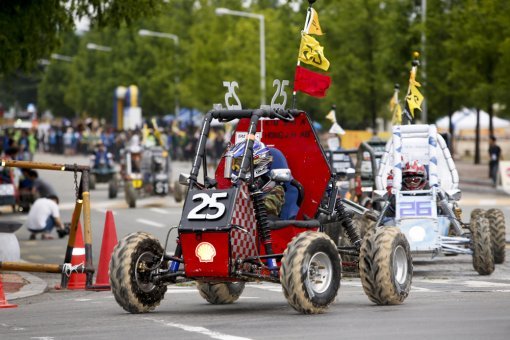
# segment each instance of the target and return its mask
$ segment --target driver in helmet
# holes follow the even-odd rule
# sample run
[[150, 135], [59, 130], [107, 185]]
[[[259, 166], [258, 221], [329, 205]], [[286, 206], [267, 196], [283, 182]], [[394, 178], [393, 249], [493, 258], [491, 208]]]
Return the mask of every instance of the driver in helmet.
[[[285, 191], [283, 185], [272, 180], [269, 176], [273, 159], [269, 149], [262, 142], [255, 140], [253, 147], [253, 163], [254, 183], [264, 194], [264, 203], [270, 218], [277, 219], [280, 213], [285, 200]], [[239, 175], [242, 159], [245, 152], [246, 145], [246, 141], [244, 141], [234, 145], [224, 156], [232, 158], [231, 169], [232, 169], [231, 178], [235, 179]], [[251, 176], [250, 172], [247, 176]]]
[[402, 172], [402, 189], [405, 190], [410, 191], [428, 189], [428, 185], [427, 174], [425, 166], [418, 161], [414, 160], [406, 163]]
[[96, 151], [95, 149], [93, 160], [94, 158], [94, 168], [98, 168], [102, 165], [107, 166], [105, 167], [111, 168], [112, 166], [111, 162], [112, 158], [112, 154], [107, 151], [105, 146], [103, 142], [99, 141], [96, 146], [97, 146]]

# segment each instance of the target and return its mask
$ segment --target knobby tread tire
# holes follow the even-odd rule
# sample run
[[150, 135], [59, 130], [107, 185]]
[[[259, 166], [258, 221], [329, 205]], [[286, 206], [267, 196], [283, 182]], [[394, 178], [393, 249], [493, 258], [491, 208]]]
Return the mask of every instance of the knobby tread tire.
[[212, 304], [231, 304], [238, 300], [244, 290], [245, 286], [245, 282], [238, 282], [216, 283], [199, 282], [197, 284], [197, 288], [201, 296], [207, 301]]
[[135, 272], [136, 263], [141, 254], [147, 252], [151, 252], [159, 257], [164, 252], [158, 240], [148, 233], [141, 232], [132, 233], [123, 238], [114, 248], [110, 263], [109, 270], [110, 283], [113, 294], [117, 302], [122, 308], [131, 313], [144, 313], [155, 309], [161, 302], [167, 289], [166, 285], [154, 286], [150, 292], [144, 292], [139, 286], [136, 281]]
[[477, 213], [471, 214], [472, 218], [470, 222], [470, 226], [472, 234], [473, 266], [476, 271], [481, 275], [489, 275], [495, 270], [494, 259], [492, 252], [491, 235], [489, 220], [485, 217], [485, 213]]
[[505, 259], [506, 235], [506, 230], [505, 217], [503, 212], [499, 209], [490, 209], [486, 211], [486, 216], [489, 221], [490, 229], [490, 233], [493, 255], [495, 264], [500, 264], [504, 263]]
[[90, 190], [94, 190], [96, 187], [96, 176], [94, 174], [90, 174], [89, 177], [89, 188]]
[[[285, 250], [281, 261], [280, 278], [284, 295], [291, 306], [297, 311], [304, 314], [317, 314], [324, 313], [329, 306], [335, 299], [340, 286], [341, 274], [341, 259], [335, 244], [326, 234], [318, 232], [308, 231], [299, 234], [292, 239]], [[309, 274], [309, 262], [315, 254], [320, 252], [325, 253], [331, 262], [331, 271], [329, 274], [331, 278], [331, 282], [324, 292], [314, 292], [308, 280]]]
[[[409, 294], [411, 287], [413, 266], [409, 244], [404, 234], [397, 227], [383, 227], [368, 231], [364, 238], [360, 252], [360, 276], [363, 288], [370, 300], [375, 303], [381, 305], [391, 305], [400, 304], [406, 299]], [[406, 253], [407, 269], [405, 282], [401, 284], [396, 281], [393, 272], [393, 262], [394, 250], [399, 246], [403, 247]]]
[[136, 194], [135, 190], [132, 186], [132, 183], [128, 181], [128, 182], [125, 183], [125, 198], [127, 203], [130, 208], [135, 208], [136, 206]]

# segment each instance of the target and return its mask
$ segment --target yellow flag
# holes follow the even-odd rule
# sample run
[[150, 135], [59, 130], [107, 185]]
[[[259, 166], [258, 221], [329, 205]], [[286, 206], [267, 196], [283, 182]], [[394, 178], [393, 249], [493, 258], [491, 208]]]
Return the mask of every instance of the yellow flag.
[[410, 92], [408, 96], [406, 98], [408, 104], [409, 110], [413, 118], [414, 118], [414, 110], [417, 109], [421, 111], [421, 105], [424, 98], [423, 96], [418, 89], [416, 85], [417, 84], [411, 84], [410, 87]]
[[324, 34], [321, 29], [319, 22], [318, 14], [312, 7], [311, 10], [311, 18], [309, 23], [308, 34], [321, 35], [323, 35]]
[[326, 71], [328, 70], [330, 63], [325, 57], [323, 52], [323, 48], [316, 39], [306, 34], [302, 34], [302, 36], [299, 53], [299, 60], [303, 62], [314, 66]]
[[402, 121], [402, 111], [401, 107], [398, 102], [397, 93], [395, 93], [390, 102], [390, 109], [393, 115], [392, 116], [392, 124], [395, 125], [401, 125]]
[[325, 118], [329, 120], [333, 123], [337, 123], [335, 112], [335, 110], [331, 110], [326, 116]]

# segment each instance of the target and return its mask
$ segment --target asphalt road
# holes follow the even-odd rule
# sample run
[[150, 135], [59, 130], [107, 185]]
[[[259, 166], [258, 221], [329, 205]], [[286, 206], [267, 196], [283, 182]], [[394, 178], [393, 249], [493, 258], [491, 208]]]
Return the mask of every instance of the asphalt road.
[[[139, 315], [128, 314], [118, 306], [110, 292], [70, 291], [58, 291], [51, 288], [61, 280], [57, 274], [36, 274], [48, 282], [49, 291], [41, 295], [15, 301], [20, 306], [15, 309], [0, 310], [0, 339], [135, 339], [144, 338], [195, 339], [336, 339], [340, 338], [359, 339], [431, 339], [508, 339], [510, 332], [510, 266], [508, 262], [499, 266], [491, 276], [479, 276], [473, 269], [470, 256], [461, 255], [456, 257], [414, 258], [413, 288], [407, 300], [400, 306], [376, 306], [368, 300], [357, 278], [343, 277], [337, 300], [324, 315], [303, 316], [294, 311], [287, 303], [278, 284], [248, 284], [238, 303], [221, 306], [211, 305], [201, 298], [193, 284], [176, 286], [170, 286], [165, 298], [155, 312]], [[106, 184], [99, 184], [98, 189], [91, 192], [91, 217], [92, 221], [94, 261], [98, 261], [106, 210], [113, 210], [118, 238], [135, 231], [148, 231], [164, 242], [169, 227], [178, 224], [182, 206], [170, 198], [150, 198], [139, 201], [136, 209], [129, 209], [121, 193], [118, 199], [108, 200]], [[22, 257], [30, 262], [63, 263], [66, 240], [28, 241], [28, 232], [23, 229], [17, 232], [21, 247]], [[60, 196], [63, 219], [70, 220], [73, 205], [74, 189], [72, 173], [41, 172], [41, 176], [54, 184]], [[510, 197], [465, 193], [461, 205], [464, 209], [463, 216], [467, 218], [471, 210], [477, 207], [487, 208], [502, 207], [508, 222], [510, 219]], [[85, 158], [67, 159], [51, 156], [51, 162], [87, 164]], [[0, 218], [23, 221], [24, 215], [3, 213]], [[174, 176], [190, 167], [187, 163], [175, 163]], [[175, 237], [170, 237], [168, 250], [173, 251]], [[48, 154], [37, 160], [47, 161]], [[507, 259], [510, 259], [510, 250], [507, 246]], [[507, 242], [510, 237], [507, 228]]]

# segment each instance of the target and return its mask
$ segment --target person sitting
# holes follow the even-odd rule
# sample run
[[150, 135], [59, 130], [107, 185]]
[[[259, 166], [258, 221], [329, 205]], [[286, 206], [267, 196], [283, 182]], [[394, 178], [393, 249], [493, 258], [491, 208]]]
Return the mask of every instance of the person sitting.
[[414, 160], [406, 163], [402, 172], [402, 190], [411, 191], [428, 189], [428, 185], [427, 174], [425, 166], [418, 161]]
[[[253, 147], [253, 162], [254, 184], [264, 193], [264, 204], [270, 219], [278, 219], [285, 201], [285, 190], [283, 184], [273, 181], [269, 176], [269, 172], [271, 169], [273, 158], [269, 150], [264, 143], [255, 140]], [[242, 158], [245, 153], [246, 145], [246, 140], [233, 146], [230, 150], [225, 153], [225, 157], [231, 157], [232, 161], [231, 165], [232, 171], [232, 179], [236, 179], [239, 175], [241, 167]], [[251, 176], [250, 172], [247, 176]]]
[[51, 231], [56, 227], [61, 230], [66, 230], [60, 218], [60, 212], [58, 206], [59, 200], [56, 195], [51, 195], [46, 198], [40, 198], [35, 201], [31, 208], [27, 218], [26, 225], [27, 229], [31, 232], [30, 240], [35, 240], [38, 233], [42, 233], [41, 239], [48, 240], [55, 238], [51, 235]]
[[98, 168], [102, 166], [107, 166], [105, 167], [111, 168], [112, 166], [111, 161], [112, 155], [108, 152], [107, 151], [105, 146], [102, 142], [98, 142], [100, 143], [97, 143], [97, 148], [94, 154], [94, 168]]

